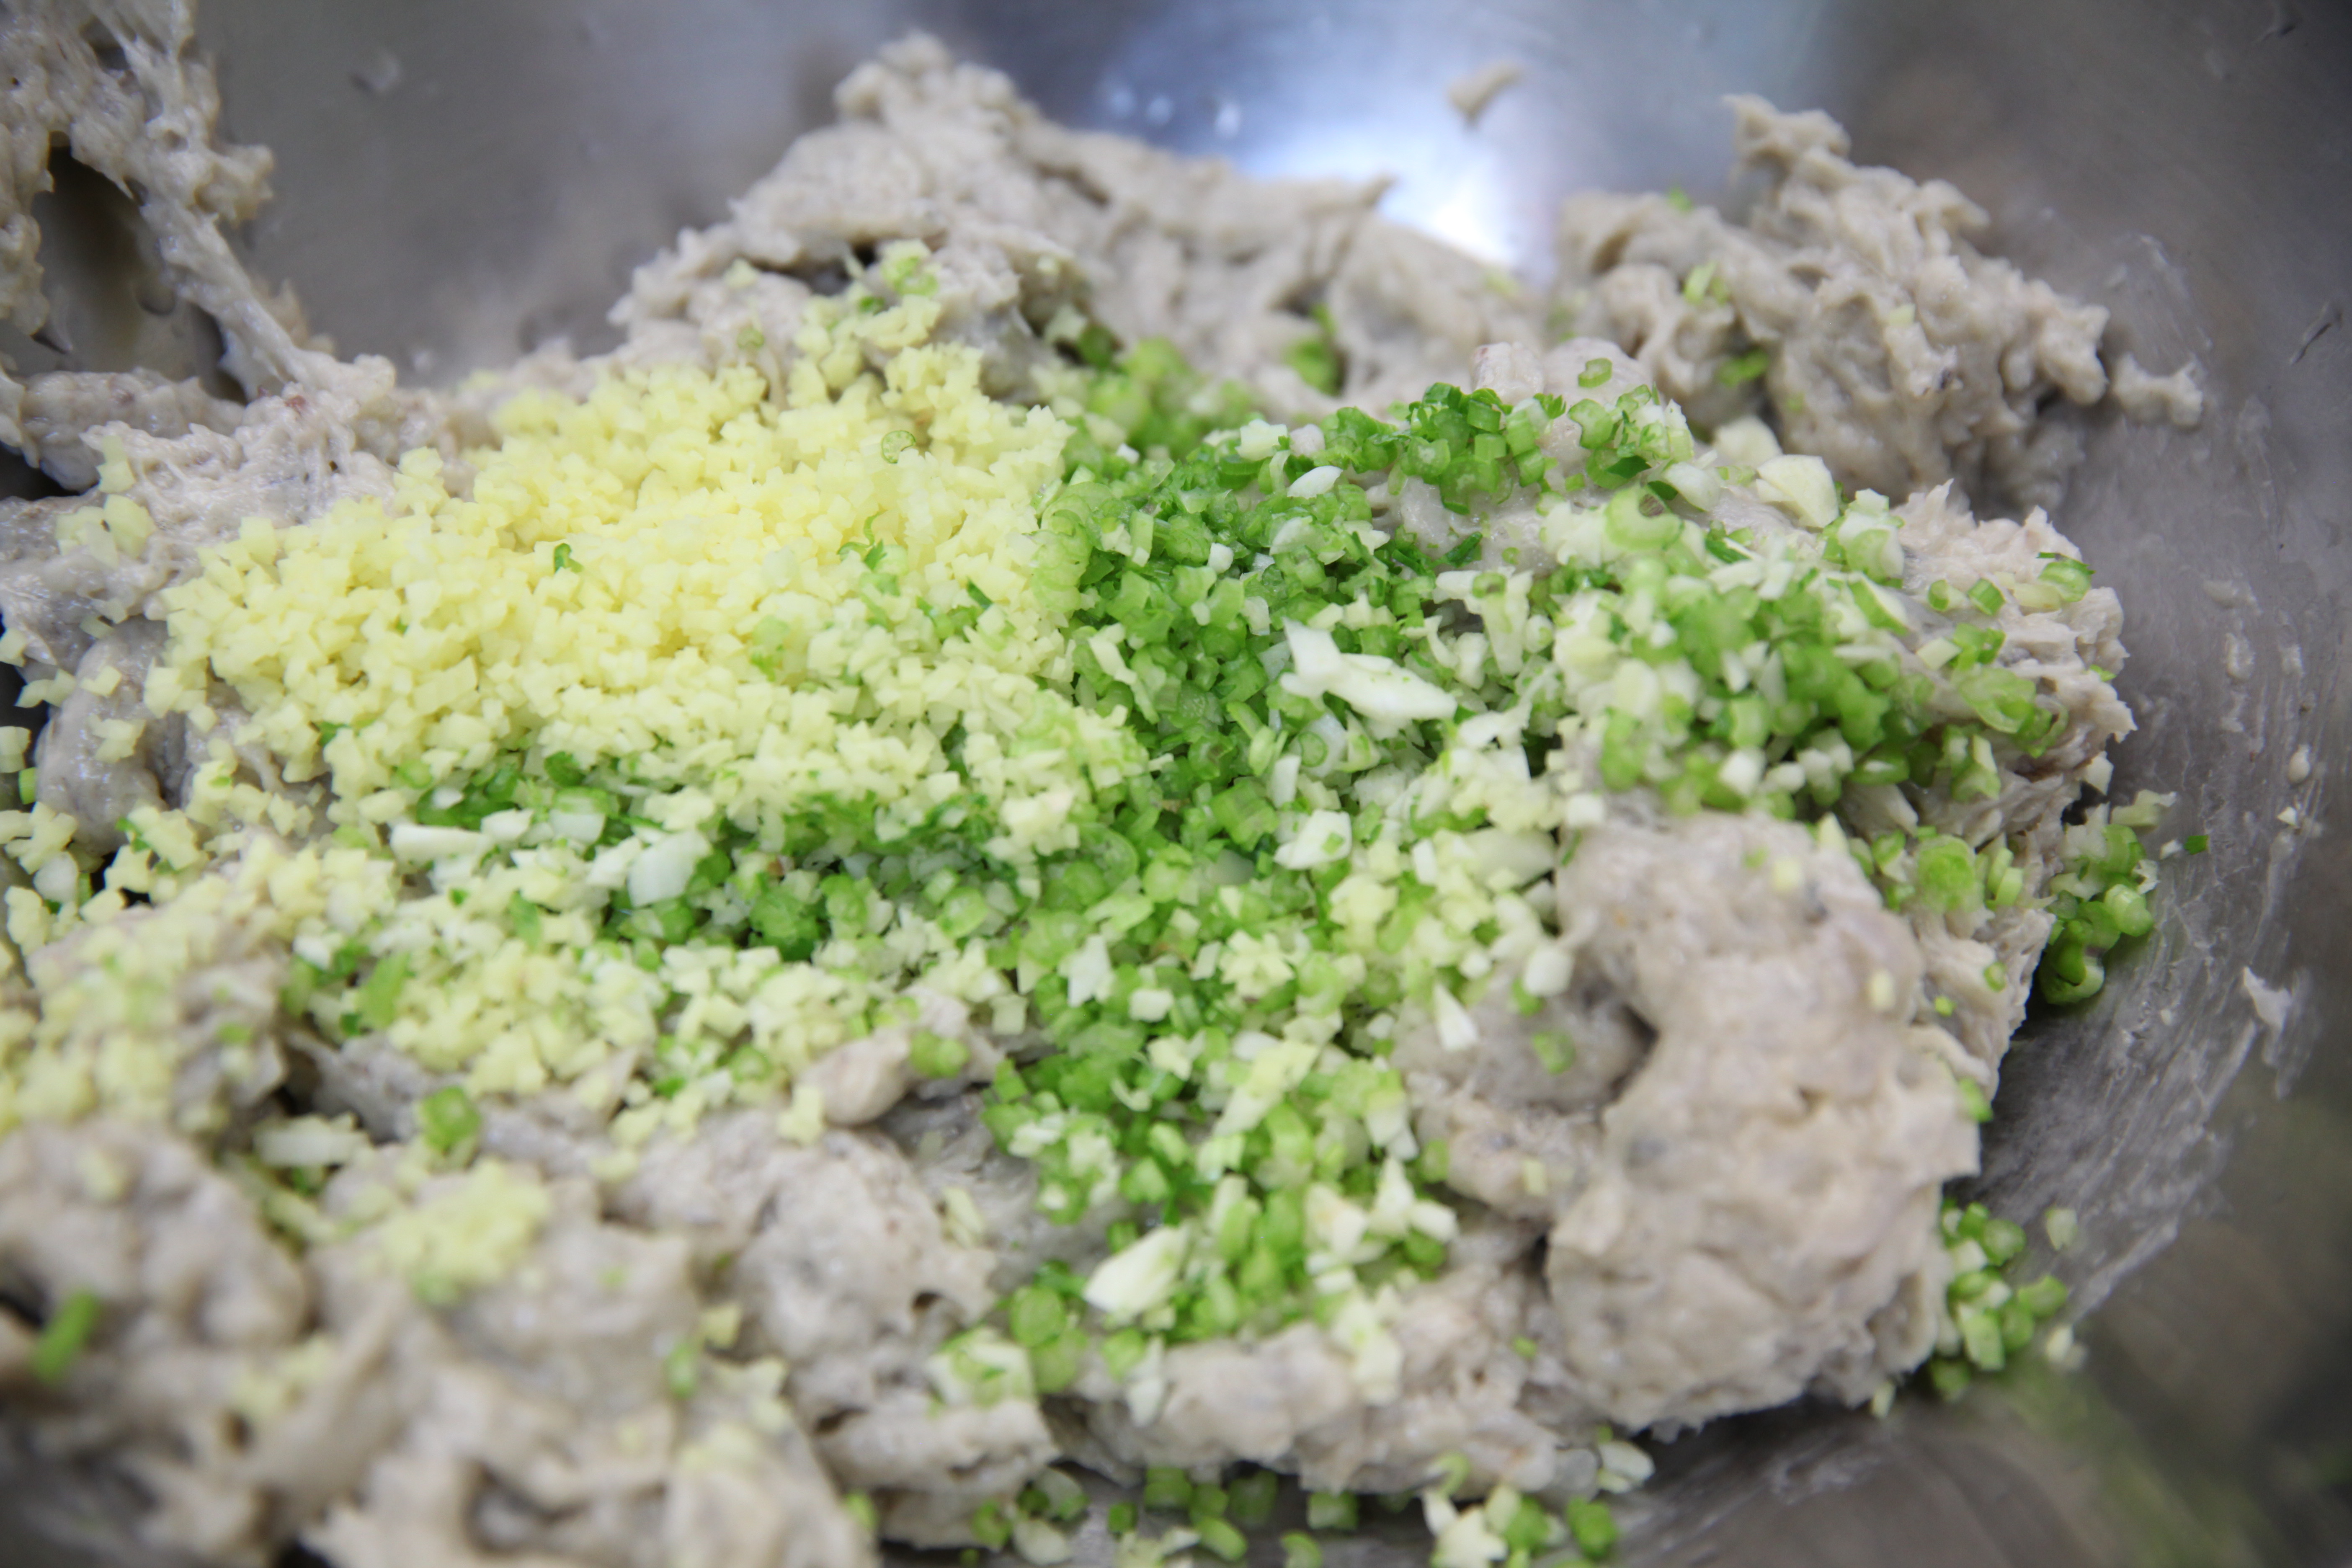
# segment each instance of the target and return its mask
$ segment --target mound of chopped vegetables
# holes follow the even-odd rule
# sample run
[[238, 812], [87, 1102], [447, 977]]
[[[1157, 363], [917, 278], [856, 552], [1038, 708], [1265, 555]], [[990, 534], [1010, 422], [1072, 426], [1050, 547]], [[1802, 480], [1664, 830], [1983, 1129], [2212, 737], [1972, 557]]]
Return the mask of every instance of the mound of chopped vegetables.
[[[730, 1104], [772, 1106], [785, 1137], [814, 1140], [826, 1122], [812, 1065], [941, 994], [971, 1007], [1002, 1051], [917, 1027], [907, 1064], [918, 1078], [986, 1082], [985, 1123], [1002, 1149], [1035, 1164], [1045, 1215], [1075, 1223], [1114, 1193], [1132, 1206], [1090, 1273], [1052, 1264], [948, 1351], [952, 1376], [1055, 1394], [1094, 1356], [1120, 1376], [1161, 1345], [1321, 1321], [1373, 1390], [1399, 1376], [1381, 1293], [1441, 1269], [1459, 1222], [1439, 1190], [1448, 1150], [1417, 1141], [1391, 1047], [1407, 1007], [1455, 1040], [1498, 971], [1529, 1015], [1570, 976], [1542, 961], [1551, 867], [1622, 797], [1803, 820], [1848, 848], [1894, 907], [2004, 910], [2027, 897], [2012, 852], [1919, 826], [1848, 841], [1831, 809], [1853, 784], [1931, 784], [1960, 801], [1999, 792], [1994, 747], [2033, 756], [2059, 718], [1999, 656], [2006, 597], [2045, 608], [2082, 597], [2090, 568], [2060, 555], [2028, 583], [1935, 584], [1926, 599], [1947, 629], [1921, 634], [1885, 501], [1840, 493], [1813, 458], [1708, 465], [1680, 411], [1641, 386], [1605, 401], [1433, 388], [1385, 419], [1352, 408], [1296, 429], [1264, 423], [1155, 342], [1073, 370], [1051, 409], [991, 400], [972, 351], [934, 342], [919, 247], [886, 258], [890, 282], [813, 306], [784, 386], [749, 365], [619, 374], [585, 398], [518, 396], [462, 495], [429, 452], [411, 456], [391, 506], [349, 505], [300, 530], [252, 526], [168, 595], [170, 647], [146, 679], [147, 707], [214, 726], [213, 692], [232, 689], [287, 787], [256, 790], [218, 746], [183, 810], [132, 813], [124, 848], [93, 876], [65, 851], [73, 825], [39, 807], [5, 819], [32, 884], [7, 892], [10, 933], [29, 952], [79, 931], [105, 969], [32, 966], [38, 1006], [11, 1013], [0, 1121], [172, 1104], [171, 1036], [125, 1031], [233, 930], [273, 934], [298, 956], [283, 993], [219, 1013], [214, 1047], [280, 1005], [331, 1042], [377, 1035], [449, 1082], [422, 1104], [421, 1136], [445, 1155], [470, 1148], [484, 1101], [567, 1084], [611, 1110], [614, 1178], [649, 1140]], [[2096, 993], [2105, 951], [2148, 930], [2138, 805], [2074, 828], [2042, 988], [2060, 1003]], [[2057, 1301], [1985, 1273], [2016, 1251], [1975, 1212], [1947, 1226], [1964, 1252], [1947, 1384], [2020, 1347]], [[1558, 1518], [1506, 1490], [1433, 1522], [1465, 1563], [1609, 1536], [1598, 1503]], [[1533, 508], [1544, 560], [1381, 522], [1407, 485], [1427, 486], [1447, 515]], [[461, 1289], [479, 1259], [447, 1261], [428, 1226], [404, 1241], [422, 1289]], [[1762, 533], [1715, 515], [1732, 488], [1753, 487], [1801, 526]], [[108, 946], [107, 921], [139, 899], [163, 914], [136, 942]], [[1547, 454], [1540, 436], [1564, 417], [1581, 433], [1575, 461]], [[1239, 1542], [1222, 1509], [1194, 1510], [1205, 1545]], [[1564, 1071], [1578, 1042], [1544, 1035], [1545, 1065]]]

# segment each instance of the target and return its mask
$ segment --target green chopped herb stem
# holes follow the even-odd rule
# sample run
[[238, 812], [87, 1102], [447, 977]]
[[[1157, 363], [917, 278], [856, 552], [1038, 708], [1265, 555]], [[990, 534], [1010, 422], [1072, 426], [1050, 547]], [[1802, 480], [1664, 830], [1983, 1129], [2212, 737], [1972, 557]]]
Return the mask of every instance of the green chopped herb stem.
[[1240, 1478], [1231, 1487], [1227, 1515], [1238, 1524], [1253, 1527], [1265, 1523], [1273, 1515], [1278, 1487], [1278, 1479], [1273, 1471], [1259, 1470]]
[[1594, 1559], [1606, 1557], [1613, 1549], [1618, 1538], [1618, 1528], [1612, 1513], [1605, 1503], [1598, 1500], [1570, 1499], [1565, 1506], [1564, 1515], [1568, 1528], [1580, 1550]]
[[1723, 385], [1735, 388], [1750, 383], [1763, 376], [1770, 364], [1769, 352], [1759, 347], [1727, 360], [1717, 371], [1717, 380]]
[[919, 1076], [929, 1079], [942, 1079], [959, 1074], [970, 1060], [971, 1048], [962, 1041], [925, 1029], [917, 1029], [912, 1035], [908, 1048], [908, 1065]]
[[663, 1364], [666, 1387], [674, 1398], [683, 1401], [692, 1398], [699, 1384], [698, 1369], [699, 1346], [693, 1339], [680, 1340], [665, 1356]]
[[1202, 1547], [1228, 1563], [1239, 1562], [1246, 1555], [1248, 1544], [1246, 1537], [1234, 1524], [1223, 1519], [1212, 1517], [1193, 1520], [1192, 1525]]
[[1345, 1492], [1309, 1492], [1307, 1501], [1307, 1519], [1310, 1529], [1345, 1531], [1356, 1530], [1359, 1517], [1358, 1499], [1355, 1494]]
[[419, 1132], [428, 1147], [442, 1154], [453, 1153], [471, 1142], [478, 1133], [481, 1120], [479, 1110], [462, 1086], [449, 1085], [432, 1092], [418, 1102]]
[[1182, 1469], [1171, 1467], [1150, 1467], [1146, 1472], [1142, 1500], [1145, 1507], [1159, 1510], [1180, 1510], [1190, 1507], [1193, 1493], [1192, 1483]]
[[89, 1289], [79, 1289], [68, 1294], [51, 1313], [35, 1343], [28, 1365], [40, 1383], [54, 1386], [63, 1381], [82, 1354], [97, 1327], [102, 1308], [99, 1297]]

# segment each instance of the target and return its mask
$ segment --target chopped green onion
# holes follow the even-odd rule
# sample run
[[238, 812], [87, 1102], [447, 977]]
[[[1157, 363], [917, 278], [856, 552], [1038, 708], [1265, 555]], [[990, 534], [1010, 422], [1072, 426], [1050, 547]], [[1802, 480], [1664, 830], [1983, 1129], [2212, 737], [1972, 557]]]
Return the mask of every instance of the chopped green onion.
[[1450, 1151], [1447, 1140], [1436, 1139], [1425, 1143], [1414, 1163], [1414, 1173], [1425, 1184], [1433, 1185], [1445, 1182], [1448, 1173]]
[[1311, 1535], [1297, 1531], [1285, 1532], [1280, 1539], [1285, 1552], [1284, 1568], [1324, 1568], [1324, 1555], [1321, 1546]]
[[665, 1384], [673, 1398], [683, 1401], [692, 1398], [698, 1386], [698, 1361], [700, 1348], [695, 1340], [688, 1338], [678, 1341], [666, 1354], [663, 1361]]
[[1964, 671], [1953, 679], [1954, 689], [1985, 724], [2001, 734], [2015, 735], [2025, 728], [2036, 710], [2035, 682], [2009, 669], [1997, 667], [1982, 667]]
[[1070, 1387], [1083, 1372], [1087, 1344], [1084, 1335], [1073, 1330], [1045, 1344], [1031, 1349], [1029, 1356], [1033, 1379], [1040, 1394], [1058, 1394]]
[[[1083, 1486], [1074, 1478], [1062, 1470], [1050, 1468], [1039, 1472], [1034, 1486], [1023, 1494], [1023, 1501], [1031, 1514], [1049, 1517], [1056, 1521], [1067, 1522], [1080, 1517], [1087, 1510], [1088, 1500]], [[1034, 1504], [1029, 1500], [1033, 1492], [1036, 1495]]]
[[463, 1086], [452, 1084], [432, 1092], [417, 1103], [419, 1131], [426, 1145], [442, 1155], [455, 1152], [472, 1142], [480, 1131], [481, 1118], [478, 1108]]
[[1117, 338], [1100, 323], [1089, 321], [1073, 344], [1080, 357], [1088, 364], [1099, 369], [1107, 367], [1117, 352]]
[[1962, 839], [1941, 835], [1922, 845], [1917, 852], [1915, 878], [1920, 896], [1930, 907], [1942, 911], [1956, 911], [1977, 905], [1980, 885], [1974, 854]]
[[1556, 1075], [1570, 1070], [1576, 1059], [1576, 1047], [1572, 1037], [1564, 1030], [1536, 1030], [1529, 1037], [1530, 1050], [1548, 1072]]
[[1612, 498], [1606, 510], [1606, 531], [1611, 543], [1627, 552], [1658, 550], [1681, 537], [1683, 520], [1647, 489], [1628, 488]]
[[[1555, 1526], [1553, 1519], [1534, 1498], [1521, 1497], [1517, 1505], [1500, 1523], [1497, 1532], [1515, 1554], [1525, 1555], [1545, 1545], [1553, 1536]], [[1497, 1499], [1490, 1497], [1486, 1508], [1489, 1523], [1494, 1524]]]
[[2055, 590], [2063, 603], [2078, 602], [2089, 591], [2094, 571], [2086, 563], [2070, 557], [2048, 555], [2039, 579]]
[[1102, 1342], [1101, 1353], [1106, 1365], [1115, 1378], [1123, 1379], [1141, 1363], [1149, 1352], [1149, 1342], [1139, 1331], [1129, 1329], [1113, 1333]]
[[1189, 1507], [1193, 1494], [1193, 1485], [1183, 1470], [1173, 1467], [1150, 1467], [1146, 1472], [1142, 1499], [1145, 1507], [1160, 1510], [1178, 1510]]
[[1769, 363], [1769, 351], [1760, 347], [1727, 360], [1717, 371], [1717, 379], [1726, 387], [1738, 387], [1754, 381], [1765, 374]]
[[28, 1365], [37, 1380], [51, 1386], [62, 1382], [84, 1351], [96, 1328], [100, 1315], [100, 1301], [93, 1291], [83, 1288], [71, 1292], [51, 1313], [34, 1346]]
[[1302, 338], [1291, 345], [1284, 353], [1283, 360], [1310, 387], [1327, 396], [1338, 395], [1343, 381], [1343, 372], [1339, 350], [1327, 335], [1317, 334]]
[[2153, 929], [2154, 920], [2144, 894], [2137, 888], [2126, 883], [2117, 883], [2108, 888], [2102, 898], [2121, 936], [2133, 937], [2144, 935]]
[[1589, 1557], [1604, 1558], [1613, 1548], [1618, 1538], [1618, 1528], [1608, 1505], [1598, 1500], [1571, 1499], [1565, 1504], [1564, 1516], [1570, 1531], [1580, 1549]]
[[2068, 1005], [2087, 1000], [2104, 988], [2105, 965], [2082, 936], [2062, 925], [2062, 936], [2047, 949], [2036, 975], [2039, 992], [2054, 1005]]
[[1310, 1530], [1353, 1531], [1358, 1527], [1359, 1505], [1356, 1494], [1347, 1492], [1309, 1492], [1307, 1500], [1307, 1519]]
[[1208, 1517], [1194, 1520], [1192, 1526], [1199, 1537], [1201, 1545], [1227, 1563], [1239, 1563], [1247, 1552], [1247, 1539], [1239, 1529], [1223, 1518]]
[[2017, 1289], [2016, 1300], [2037, 1319], [2047, 1319], [2063, 1308], [2068, 1297], [2067, 1287], [2053, 1276], [2046, 1275]]
[[1265, 1522], [1273, 1514], [1279, 1479], [1273, 1471], [1260, 1470], [1237, 1479], [1231, 1489], [1228, 1516], [1242, 1525], [1254, 1526]]
[[908, 1048], [908, 1065], [919, 1076], [930, 1079], [950, 1078], [961, 1072], [970, 1060], [971, 1049], [964, 1042], [924, 1029], [918, 1029], [913, 1033]]
[[2006, 1363], [2006, 1348], [2001, 1339], [1998, 1320], [1991, 1312], [1981, 1310], [1969, 1310], [1959, 1313], [1958, 1322], [1965, 1354], [1979, 1369], [1989, 1372], [2000, 1372]]
[[1058, 1337], [1068, 1325], [1068, 1310], [1062, 1298], [1055, 1292], [1034, 1285], [1021, 1289], [1009, 1299], [1008, 1320], [1013, 1340], [1025, 1348], [1034, 1349]]

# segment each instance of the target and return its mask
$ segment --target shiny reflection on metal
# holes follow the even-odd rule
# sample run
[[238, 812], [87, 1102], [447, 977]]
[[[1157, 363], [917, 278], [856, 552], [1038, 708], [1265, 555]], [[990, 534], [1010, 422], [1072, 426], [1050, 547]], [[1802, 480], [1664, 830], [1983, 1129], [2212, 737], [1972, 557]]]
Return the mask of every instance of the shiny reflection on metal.
[[[1554, 205], [1572, 188], [1721, 187], [1728, 90], [1830, 109], [1852, 128], [1860, 157], [1953, 180], [1992, 211], [1998, 244], [2032, 270], [2115, 310], [2112, 342], [2161, 368], [2194, 353], [2208, 370], [2210, 417], [2194, 436], [2095, 421], [2063, 521], [2131, 608], [2125, 687], [2143, 724], [2119, 761], [2118, 785], [2179, 788], [2179, 830], [2210, 834], [2210, 853], [2168, 862], [2162, 928], [2088, 1012], [2032, 1019], [2006, 1073], [1979, 1190], [2006, 1214], [2075, 1205], [2087, 1239], [2057, 1265], [2095, 1311], [2083, 1375], [2027, 1375], [1950, 1406], [1910, 1399], [1888, 1419], [1804, 1408], [1719, 1424], [1667, 1447], [1659, 1479], [1629, 1510], [1628, 1563], [2061, 1568], [2124, 1563], [2341, 1565], [2352, 1552], [2352, 856], [2334, 824], [2351, 748], [2341, 666], [2352, 565], [2352, 9], [2296, 0], [1989, 0], [1961, 7], [1923, 0], [1188, 0], [1086, 5], [1025, 0], [886, 0], [856, 7], [751, 0], [384, 0], [371, 5], [209, 0], [201, 35], [222, 63], [230, 132], [278, 150], [279, 198], [245, 238], [263, 273], [290, 279], [343, 350], [387, 353], [419, 380], [446, 380], [561, 332], [591, 348], [630, 268], [768, 167], [791, 135], [825, 118], [830, 83], [878, 41], [918, 24], [1012, 73], [1048, 113], [1270, 173], [1392, 175], [1388, 210], [1499, 261], [1540, 268]], [[1527, 71], [1472, 128], [1445, 103], [1448, 79], [1507, 57]], [[1399, 1528], [1337, 1547], [1333, 1568], [1391, 1568], [1423, 1551]], [[124, 1563], [102, 1545], [45, 1558], [0, 1516], [0, 1560]], [[0, 1457], [0, 1513], [60, 1499]], [[2298, 747], [2313, 759], [2306, 783], [2285, 775]]]

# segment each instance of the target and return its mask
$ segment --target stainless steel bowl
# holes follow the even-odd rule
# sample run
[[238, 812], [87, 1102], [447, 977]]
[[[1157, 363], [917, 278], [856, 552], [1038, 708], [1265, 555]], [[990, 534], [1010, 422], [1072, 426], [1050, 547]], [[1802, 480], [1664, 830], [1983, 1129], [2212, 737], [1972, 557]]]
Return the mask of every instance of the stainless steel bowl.
[[[1722, 1424], [1676, 1444], [1637, 1507], [1624, 1560], [1638, 1564], [2343, 1564], [2352, 1555], [2352, 858], [2332, 818], [2352, 748], [2341, 666], [2352, 514], [2352, 9], [2318, 0], [1462, 0], [1443, 6], [1400, 0], [878, 0], [852, 7], [777, 0], [383, 0], [372, 5], [207, 0], [200, 35], [220, 62], [231, 134], [277, 149], [279, 198], [245, 238], [258, 270], [291, 279], [342, 350], [387, 353], [421, 380], [446, 380], [562, 331], [592, 348], [630, 268], [768, 167], [792, 135], [828, 117], [830, 84], [875, 44], [916, 25], [1010, 72], [1049, 113], [1271, 173], [1394, 174], [1389, 211], [1504, 260], [1539, 265], [1558, 198], [1581, 187], [1718, 189], [1734, 90], [1832, 110], [1853, 130], [1859, 157], [1952, 180], [1994, 212], [2000, 247], [2032, 271], [2115, 310], [2112, 342], [2162, 368], [2193, 353], [2208, 374], [2209, 416], [2195, 435], [2099, 424], [2062, 521], [2126, 598], [2133, 659], [2122, 683], [2143, 725], [2119, 757], [2118, 785], [2179, 789], [2178, 831], [2210, 834], [2210, 853], [2168, 863], [2160, 927], [2090, 1010], [2033, 1018], [2005, 1073], [1979, 1193], [2006, 1214], [2075, 1205], [2087, 1239], [2058, 1265], [2089, 1315], [2081, 1375], [2021, 1375], [1949, 1407], [1911, 1399], [1887, 1419], [1809, 1407]], [[1447, 79], [1505, 57], [1528, 72], [1471, 130], [1444, 101]], [[0, 1507], [103, 1539], [89, 1507], [0, 1468]], [[84, 359], [201, 345], [201, 332], [153, 330], [137, 345], [87, 336]], [[1335, 1553], [1335, 1568], [1417, 1561], [1402, 1532]], [[47, 1547], [0, 1515], [0, 1561], [85, 1561]]]

